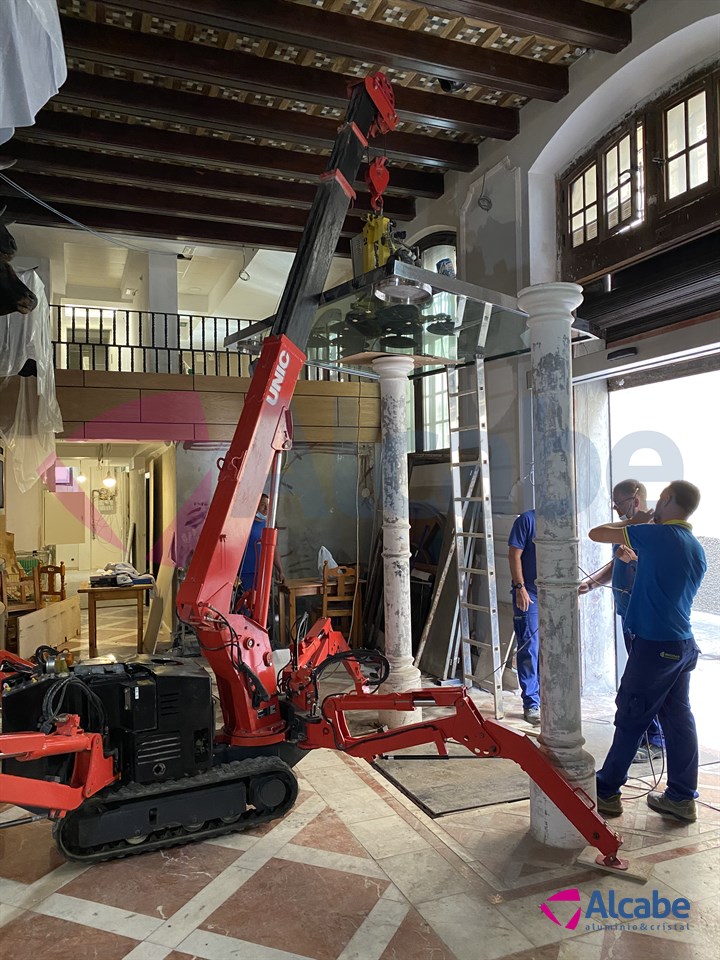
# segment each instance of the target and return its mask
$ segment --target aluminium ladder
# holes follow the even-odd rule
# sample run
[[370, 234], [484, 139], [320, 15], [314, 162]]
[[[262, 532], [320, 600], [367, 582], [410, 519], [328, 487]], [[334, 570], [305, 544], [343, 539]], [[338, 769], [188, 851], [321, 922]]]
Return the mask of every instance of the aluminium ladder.
[[496, 719], [503, 718], [502, 681], [503, 660], [500, 647], [495, 560], [492, 519], [484, 365], [482, 354], [477, 352], [474, 365], [463, 369], [463, 386], [458, 367], [447, 367], [450, 449], [455, 547], [454, 552], [458, 583], [458, 597], [451, 639], [450, 663], [454, 665], [460, 655], [464, 685], [471, 689], [473, 685], [490, 691], [493, 695]]

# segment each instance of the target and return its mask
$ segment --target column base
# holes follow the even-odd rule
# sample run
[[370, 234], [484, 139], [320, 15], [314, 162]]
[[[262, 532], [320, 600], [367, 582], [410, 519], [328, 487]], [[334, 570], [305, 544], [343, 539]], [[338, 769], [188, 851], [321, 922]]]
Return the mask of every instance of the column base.
[[[564, 849], [572, 849], [586, 846], [588, 842], [576, 829], [558, 808], [532, 780], [530, 786], [530, 832], [534, 839], [549, 846]], [[596, 785], [593, 757], [581, 749], [567, 768], [554, 764], [561, 773], [576, 787], [580, 787], [596, 803]]]
[[[412, 658], [407, 656], [396, 657], [385, 654], [390, 665], [390, 675], [388, 680], [380, 687], [379, 694], [389, 694], [422, 688], [422, 679], [420, 671], [413, 665]], [[422, 721], [422, 711], [419, 707], [411, 711], [378, 711], [379, 722], [383, 725], [392, 728], [416, 723]]]

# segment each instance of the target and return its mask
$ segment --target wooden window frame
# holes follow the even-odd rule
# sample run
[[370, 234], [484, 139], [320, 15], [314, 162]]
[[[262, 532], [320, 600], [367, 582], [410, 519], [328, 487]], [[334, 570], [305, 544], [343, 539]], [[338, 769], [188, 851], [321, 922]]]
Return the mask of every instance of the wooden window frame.
[[[720, 68], [706, 69], [685, 79], [681, 85], [670, 91], [664, 91], [641, 108], [626, 116], [606, 135], [575, 161], [558, 179], [558, 227], [560, 272], [563, 279], [586, 282], [720, 227]], [[667, 198], [665, 114], [674, 106], [690, 99], [704, 89], [706, 96], [708, 163], [708, 180], [671, 199]], [[631, 137], [631, 164], [637, 164], [637, 126], [640, 122], [643, 127], [643, 185], [645, 201], [643, 221], [630, 229], [626, 229], [637, 217], [638, 182], [632, 190], [633, 213], [630, 219], [608, 228], [606, 206], [605, 155], [627, 135]], [[595, 237], [573, 248], [570, 227], [570, 189], [573, 182], [594, 163], [598, 166], [598, 231]]]

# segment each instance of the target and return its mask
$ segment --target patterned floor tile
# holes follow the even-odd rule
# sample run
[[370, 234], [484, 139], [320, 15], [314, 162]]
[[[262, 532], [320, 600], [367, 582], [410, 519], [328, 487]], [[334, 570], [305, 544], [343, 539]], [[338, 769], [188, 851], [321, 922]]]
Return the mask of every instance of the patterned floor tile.
[[200, 926], [204, 930], [277, 949], [290, 950], [303, 956], [324, 960], [336, 960], [353, 935], [373, 908], [388, 885], [387, 881], [358, 876], [338, 871], [273, 859], [258, 871], [252, 880], [231, 897]]
[[215, 845], [197, 844], [179, 848], [97, 865], [59, 890], [62, 894], [164, 919], [170, 917], [241, 855], [241, 851], [235, 851]]
[[0, 830], [0, 877], [26, 884], [31, 884], [52, 871], [66, 861], [57, 850], [52, 840], [50, 827], [46, 820], [29, 824]]
[[136, 945], [136, 941], [125, 937], [96, 930], [91, 927], [55, 918], [28, 913], [21, 918], [14, 920], [0, 928], [0, 955], [11, 960], [66, 960], [77, 957], [86, 960], [122, 960]]
[[380, 960], [456, 960], [455, 955], [416, 910], [411, 908], [400, 926], [383, 953]]
[[319, 814], [314, 820], [295, 835], [292, 843], [324, 850], [341, 853], [352, 856], [369, 858], [368, 852], [343, 823], [331, 811], [327, 810]]

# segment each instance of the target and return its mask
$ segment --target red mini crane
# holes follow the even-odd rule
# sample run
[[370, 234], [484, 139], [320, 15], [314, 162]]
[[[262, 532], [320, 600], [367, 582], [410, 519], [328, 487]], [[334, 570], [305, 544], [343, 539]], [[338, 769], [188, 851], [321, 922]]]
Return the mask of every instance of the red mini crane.
[[[383, 75], [378, 73], [351, 87], [349, 107], [318, 189], [270, 335], [265, 341], [230, 448], [220, 464], [218, 483], [177, 603], [180, 619], [191, 625], [216, 676], [224, 725], [216, 734], [210, 676], [199, 663], [142, 655], [120, 664], [93, 659], [56, 674], [42, 656], [36, 665], [0, 652], [0, 676], [3, 680], [3, 733], [0, 737], [0, 801], [47, 814], [54, 821], [56, 843], [65, 857], [87, 863], [219, 836], [282, 816], [296, 800], [297, 782], [291, 767], [309, 750], [323, 746], [369, 760], [413, 745], [434, 744], [439, 756], [447, 756], [447, 742], [459, 743], [478, 757], [505, 757], [516, 761], [600, 853], [597, 861], [622, 870], [627, 864], [616, 856], [622, 841], [597, 813], [589, 796], [566, 781], [530, 739], [482, 716], [464, 689], [428, 689], [386, 694], [371, 691], [388, 677], [387, 660], [377, 651], [352, 650], [327, 618], [319, 621], [293, 648], [290, 664], [276, 677], [267, 624], [281, 455], [293, 443], [289, 405], [305, 359], [303, 352], [369, 138], [391, 131], [396, 123], [393, 92]], [[269, 521], [262, 534], [260, 559], [254, 585], [242, 600], [242, 614], [232, 611], [233, 584], [245, 550], [257, 504], [269, 472], [273, 477]], [[360, 736], [350, 735], [345, 714], [354, 710], [411, 711], [420, 706], [449, 708], [452, 712], [437, 718]], [[354, 680], [355, 691], [319, 699], [318, 684], [325, 669], [342, 662]], [[369, 181], [378, 194], [387, 178], [376, 176]]]

